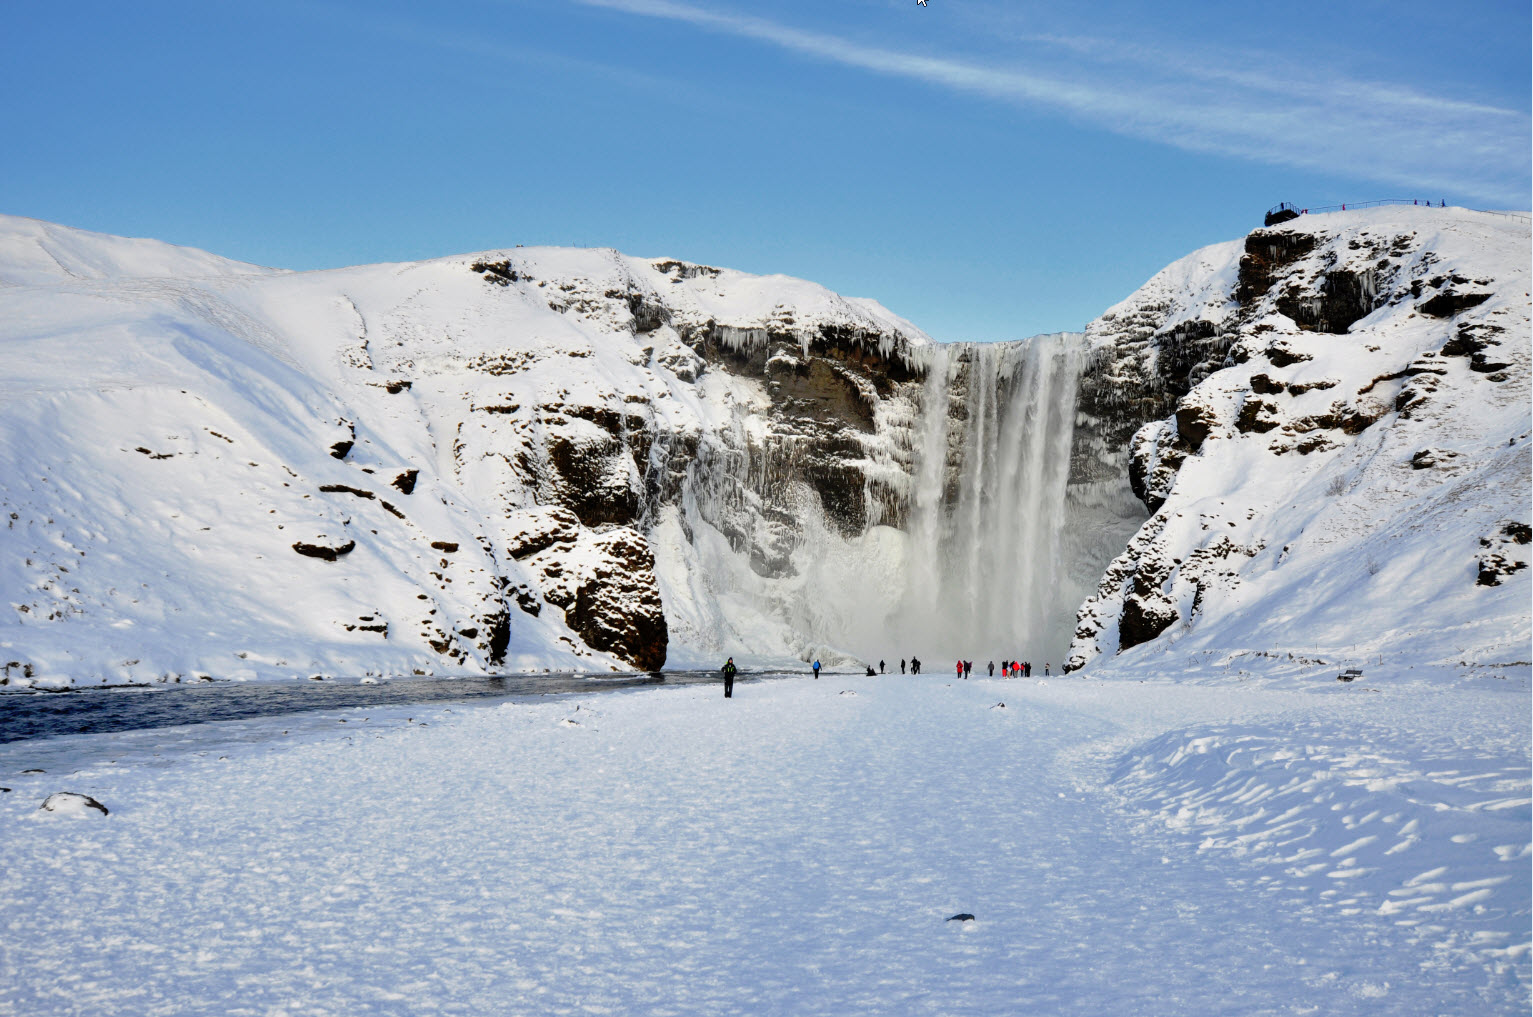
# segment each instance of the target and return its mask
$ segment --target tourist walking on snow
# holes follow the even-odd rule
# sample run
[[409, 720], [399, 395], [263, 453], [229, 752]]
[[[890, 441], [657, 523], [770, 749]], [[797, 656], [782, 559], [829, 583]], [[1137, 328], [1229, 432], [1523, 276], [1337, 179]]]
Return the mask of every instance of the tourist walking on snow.
[[732, 689], [737, 669], [732, 657], [729, 657], [722, 669], [724, 677], [724, 698], [732, 698]]
[[995, 671], [995, 665], [993, 660], [988, 663], [988, 675], [993, 678]]
[[878, 670], [879, 674], [885, 673], [885, 663], [884, 659], [879, 661]]
[[906, 661], [903, 657], [900, 662], [900, 671], [903, 676], [906, 672]]
[[956, 662], [956, 677], [962, 679], [964, 674], [964, 666], [963, 661], [960, 660]]
[[911, 674], [917, 674], [921, 673], [921, 663], [918, 658], [912, 657], [911, 662]]
[[812, 668], [816, 681], [821, 669], [821, 663], [817, 659], [812, 663]]
[[1050, 673], [1050, 665], [1046, 660], [1045, 665], [1045, 674], [1047, 677]]

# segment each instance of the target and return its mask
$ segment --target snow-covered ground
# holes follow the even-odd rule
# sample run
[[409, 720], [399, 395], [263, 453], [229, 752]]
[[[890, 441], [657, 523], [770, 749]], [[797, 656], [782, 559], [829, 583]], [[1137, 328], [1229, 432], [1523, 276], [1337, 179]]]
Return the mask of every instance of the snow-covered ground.
[[[1526, 1014], [1529, 1006], [1529, 669], [1459, 679], [1389, 666], [1344, 685], [1327, 669], [1264, 657], [1212, 680], [1120, 663], [1104, 679], [956, 680], [944, 675], [745, 681], [728, 702], [715, 685], [478, 705], [379, 708], [4, 745], [0, 759], [0, 1015], [723, 1014]], [[111, 814], [40, 812], [42, 800], [59, 790], [94, 795]]]

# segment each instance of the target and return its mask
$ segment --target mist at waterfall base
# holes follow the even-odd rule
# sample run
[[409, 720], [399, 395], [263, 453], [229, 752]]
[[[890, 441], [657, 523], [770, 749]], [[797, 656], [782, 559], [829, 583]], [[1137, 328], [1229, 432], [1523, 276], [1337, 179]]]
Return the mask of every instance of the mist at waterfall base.
[[937, 665], [954, 659], [1060, 661], [1069, 642], [1077, 602], [1063, 603], [1062, 546], [1081, 343], [1077, 334], [1044, 335], [1018, 343], [936, 347], [927, 380], [909, 522], [909, 543], [901, 601], [893, 616], [890, 637], [918, 648]]
[[[719, 632], [718, 650], [756, 659], [753, 648], [787, 644], [802, 658], [821, 657], [828, 666], [856, 666], [920, 658], [927, 673], [951, 669], [954, 661], [1024, 660], [1058, 667], [1071, 640], [1077, 607], [1092, 592], [1103, 568], [1145, 516], [1123, 477], [1108, 485], [1070, 482], [1077, 382], [1086, 349], [1080, 334], [1060, 333], [995, 344], [933, 344], [920, 348], [924, 378], [917, 401], [884, 400], [889, 433], [903, 437], [883, 454], [889, 469], [874, 480], [900, 492], [899, 510], [892, 510], [871, 481], [865, 495], [870, 526], [849, 540], [829, 525], [812, 489], [783, 492], [797, 525], [793, 580], [769, 580], [753, 573], [708, 522], [721, 512], [717, 462], [706, 471], [715, 486], [694, 488], [685, 508], [687, 540], [659, 540], [702, 560], [668, 569], [664, 550], [657, 555], [661, 576], [708, 576], [711, 596], [680, 595], [667, 603], [723, 605], [720, 615], [683, 620], [685, 644], [703, 627]], [[743, 478], [730, 489], [762, 488], [759, 476]], [[743, 409], [736, 423], [744, 431], [752, 425]]]

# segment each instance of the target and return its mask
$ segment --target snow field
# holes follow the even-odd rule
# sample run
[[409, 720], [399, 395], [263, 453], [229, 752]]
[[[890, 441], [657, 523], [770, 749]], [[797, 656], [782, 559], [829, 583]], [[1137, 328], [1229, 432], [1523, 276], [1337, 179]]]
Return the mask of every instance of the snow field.
[[[1528, 696], [1504, 684], [1311, 686], [1280, 680], [1196, 687], [1161, 682], [828, 676], [820, 680], [742, 681], [728, 702], [717, 687], [680, 687], [484, 705], [377, 708], [0, 746], [0, 845], [0, 1014], [994, 1014], [1337, 1014], [1526, 1013], [1529, 978]], [[74, 817], [37, 811], [50, 792], [89, 793], [112, 811]]]

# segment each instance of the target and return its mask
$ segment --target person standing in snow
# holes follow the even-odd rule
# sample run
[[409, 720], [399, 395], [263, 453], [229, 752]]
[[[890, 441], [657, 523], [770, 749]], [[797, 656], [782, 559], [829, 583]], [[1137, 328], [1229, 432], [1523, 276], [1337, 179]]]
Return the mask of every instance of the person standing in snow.
[[995, 671], [995, 665], [993, 660], [988, 663], [988, 676], [993, 678]]
[[966, 680], [972, 672], [973, 663], [970, 661], [964, 661], [963, 666], [964, 677]]
[[900, 664], [901, 673], [903, 676], [906, 672], [906, 659], [902, 658]]
[[821, 668], [821, 664], [817, 659], [813, 661], [812, 668], [814, 677], [817, 681]]
[[729, 657], [722, 669], [724, 677], [724, 698], [732, 698], [732, 689], [737, 669], [732, 657]]
[[885, 673], [885, 661], [880, 659], [878, 667], [878, 673], [881, 674]]
[[1046, 660], [1045, 665], [1045, 674], [1047, 677], [1050, 673], [1050, 665]]
[[911, 657], [912, 674], [917, 674], [921, 673], [921, 663], [918, 658]]
[[956, 672], [955, 676], [961, 679], [964, 675], [964, 662], [960, 660], [955, 663]]

